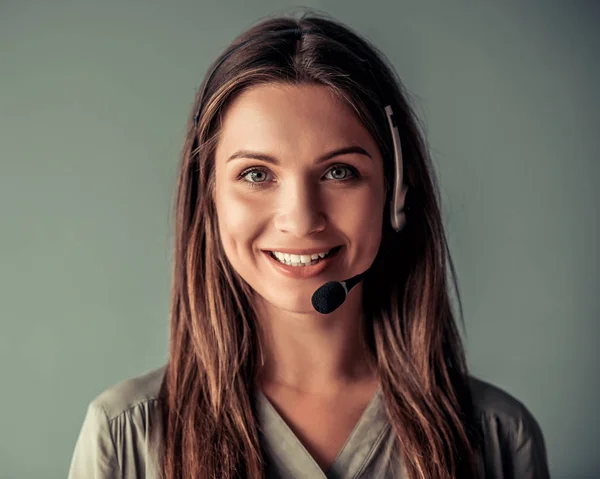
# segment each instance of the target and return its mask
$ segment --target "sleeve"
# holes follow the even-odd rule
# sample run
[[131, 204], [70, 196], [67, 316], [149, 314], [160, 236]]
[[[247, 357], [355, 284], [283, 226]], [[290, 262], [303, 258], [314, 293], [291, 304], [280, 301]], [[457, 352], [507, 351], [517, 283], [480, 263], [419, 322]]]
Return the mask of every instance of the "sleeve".
[[109, 424], [108, 418], [103, 408], [95, 402], [91, 402], [88, 407], [87, 412], [76, 443], [70, 465], [68, 479], [122, 479], [117, 459], [116, 451]]
[[532, 414], [523, 406], [522, 414], [518, 423], [513, 432], [513, 470], [512, 477], [522, 479], [549, 479], [550, 477], [547, 458], [547, 454], [545, 442], [542, 431], [538, 423]]

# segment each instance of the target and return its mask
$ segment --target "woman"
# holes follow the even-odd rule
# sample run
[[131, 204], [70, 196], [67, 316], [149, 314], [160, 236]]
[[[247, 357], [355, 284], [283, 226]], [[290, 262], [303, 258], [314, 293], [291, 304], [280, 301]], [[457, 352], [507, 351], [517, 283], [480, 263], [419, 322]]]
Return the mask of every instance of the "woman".
[[[469, 375], [448, 292], [446, 260], [456, 280], [444, 232], [432, 166], [418, 124], [397, 77], [377, 49], [348, 28], [323, 16], [307, 15], [298, 20], [285, 17], [267, 19], [241, 35], [216, 62], [204, 82], [190, 117], [178, 179], [169, 361], [166, 366], [108, 389], [91, 402], [71, 462], [70, 477], [259, 478], [309, 478], [400, 477], [413, 479], [467, 477], [548, 478], [545, 442], [536, 420], [523, 404], [502, 390]], [[335, 294], [314, 295], [324, 283], [352, 278], [334, 305]]]

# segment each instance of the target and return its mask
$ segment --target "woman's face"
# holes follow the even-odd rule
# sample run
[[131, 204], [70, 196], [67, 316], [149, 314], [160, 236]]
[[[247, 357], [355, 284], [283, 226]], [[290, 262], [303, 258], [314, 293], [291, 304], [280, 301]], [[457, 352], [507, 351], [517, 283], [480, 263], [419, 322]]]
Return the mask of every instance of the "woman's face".
[[[247, 89], [231, 103], [224, 115], [221, 133], [215, 154], [216, 184], [214, 197], [222, 243], [228, 260], [241, 277], [265, 300], [277, 309], [302, 313], [314, 312], [311, 303], [312, 293], [326, 281], [347, 279], [368, 269], [374, 261], [380, 245], [384, 204], [383, 160], [374, 140], [352, 111], [326, 87], [310, 85], [297, 86], [278, 84], [264, 84]], [[342, 247], [329, 258], [320, 259], [315, 266], [288, 266], [285, 272], [270, 252], [299, 253], [298, 257], [288, 256], [293, 261], [315, 261], [309, 256], [300, 257], [300, 252], [326, 252], [337, 245]], [[349, 152], [330, 156], [333, 151], [350, 148]]]

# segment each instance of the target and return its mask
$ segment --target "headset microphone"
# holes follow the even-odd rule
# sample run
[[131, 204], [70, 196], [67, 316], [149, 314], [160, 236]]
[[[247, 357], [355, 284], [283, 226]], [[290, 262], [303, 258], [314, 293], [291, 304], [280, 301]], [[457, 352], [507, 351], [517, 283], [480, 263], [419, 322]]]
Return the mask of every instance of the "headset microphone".
[[[387, 105], [385, 109], [392, 136], [394, 152], [394, 163], [395, 171], [393, 197], [390, 203], [390, 217], [392, 228], [397, 232], [403, 229], [406, 222], [406, 217], [404, 211], [404, 206], [407, 188], [403, 181], [403, 163], [402, 152], [399, 133], [396, 121], [391, 106]], [[331, 281], [326, 283], [316, 290], [312, 297], [312, 305], [317, 312], [324, 314], [329, 314], [343, 304], [349, 291], [360, 281], [365, 273], [362, 273], [344, 281]]]
[[312, 305], [317, 312], [324, 314], [329, 314], [339, 307], [345, 300], [347, 295], [352, 288], [361, 281], [362, 278], [365, 273], [361, 273], [353, 277], [344, 281], [329, 281], [317, 289], [312, 296]]

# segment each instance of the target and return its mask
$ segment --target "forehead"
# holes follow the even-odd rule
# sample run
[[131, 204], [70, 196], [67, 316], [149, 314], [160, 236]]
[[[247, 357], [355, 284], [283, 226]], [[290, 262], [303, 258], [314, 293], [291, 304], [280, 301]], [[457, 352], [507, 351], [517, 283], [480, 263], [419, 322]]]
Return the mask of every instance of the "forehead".
[[243, 148], [267, 149], [276, 154], [279, 150], [282, 154], [294, 150], [295, 154], [319, 155], [325, 148], [345, 146], [349, 144], [361, 144], [374, 154], [377, 149], [373, 139], [351, 107], [338, 98], [334, 92], [326, 86], [316, 85], [263, 84], [251, 87], [237, 96], [228, 107], [224, 114], [217, 150], [217, 157], [226, 155], [234, 149]]

